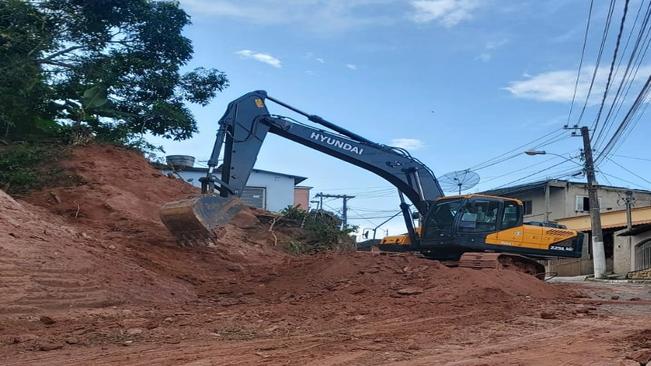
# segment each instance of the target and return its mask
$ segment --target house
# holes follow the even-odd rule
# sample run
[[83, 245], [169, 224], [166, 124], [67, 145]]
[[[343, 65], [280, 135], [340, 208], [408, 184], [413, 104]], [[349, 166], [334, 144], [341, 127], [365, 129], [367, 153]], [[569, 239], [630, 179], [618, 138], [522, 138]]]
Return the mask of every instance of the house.
[[[305, 177], [258, 169], [253, 169], [251, 174], [244, 189], [241, 197], [244, 202], [252, 206], [268, 210], [277, 212], [289, 206], [299, 206], [305, 210], [309, 209], [309, 195], [311, 187], [297, 185], [308, 179]], [[202, 187], [199, 178], [206, 176], [208, 168], [199, 167], [184, 167], [183, 169], [174, 171], [167, 165], [158, 165], [164, 174], [173, 174], [191, 184], [197, 187]]]
[[[567, 227], [585, 233], [585, 241], [583, 247], [583, 257], [575, 259], [555, 259], [547, 261], [547, 270], [562, 275], [580, 275], [593, 273], [589, 212], [589, 203], [586, 183], [552, 179], [482, 192], [488, 194], [516, 198], [524, 202], [524, 222], [547, 222], [554, 221]], [[626, 227], [624, 198], [627, 191], [631, 191], [636, 201], [636, 207], [640, 208], [651, 206], [651, 191], [645, 190], [632, 190], [628, 188], [599, 185], [597, 193], [602, 214], [604, 243], [608, 271], [618, 273], [624, 272], [625, 263], [630, 263], [631, 257], [615, 266], [615, 252], [620, 259], [624, 252], [618, 232]], [[617, 219], [610, 225], [605, 224], [607, 217], [609, 221], [611, 216]]]
[[[610, 268], [614, 274], [622, 276], [631, 273], [651, 269], [651, 205], [642, 207], [632, 207], [631, 212], [630, 228], [629, 230], [626, 210], [621, 210], [602, 212], [601, 219], [605, 242], [607, 237], [611, 245], [606, 245], [607, 253], [612, 255], [608, 258], [613, 262]], [[558, 220], [559, 223], [575, 230], [589, 233], [591, 228], [591, 220], [590, 215], [582, 215]]]

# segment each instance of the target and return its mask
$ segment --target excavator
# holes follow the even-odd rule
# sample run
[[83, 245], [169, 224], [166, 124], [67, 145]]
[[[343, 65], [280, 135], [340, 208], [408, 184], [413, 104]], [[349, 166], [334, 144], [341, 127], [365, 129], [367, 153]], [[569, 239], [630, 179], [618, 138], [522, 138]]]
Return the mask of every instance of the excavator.
[[[396, 187], [409, 241], [404, 240], [400, 248], [420, 253], [426, 257], [473, 268], [512, 268], [538, 276], [544, 276], [545, 268], [536, 259], [560, 257], [581, 257], [582, 235], [573, 230], [523, 224], [523, 203], [517, 199], [475, 194], [445, 197], [437, 179], [432, 170], [404, 149], [374, 142], [313, 114], [306, 113], [259, 90], [250, 92], [231, 102], [220, 120], [215, 142], [208, 163], [208, 174], [200, 179], [203, 194], [193, 198], [167, 203], [161, 207], [160, 219], [182, 245], [201, 245], [211, 241], [214, 229], [229, 222], [245, 205], [239, 200], [267, 134], [272, 133], [374, 173]], [[320, 127], [306, 124], [289, 117], [270, 113], [266, 106], [270, 102], [300, 115]], [[414, 229], [414, 217], [420, 217], [420, 228]], [[222, 166], [218, 166], [222, 148], [224, 152]]]

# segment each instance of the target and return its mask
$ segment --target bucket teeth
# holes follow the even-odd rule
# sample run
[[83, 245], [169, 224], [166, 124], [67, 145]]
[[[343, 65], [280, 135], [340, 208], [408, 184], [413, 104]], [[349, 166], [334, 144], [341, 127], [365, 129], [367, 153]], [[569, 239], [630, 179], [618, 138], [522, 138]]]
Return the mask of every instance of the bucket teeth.
[[176, 238], [179, 245], [186, 247], [203, 246], [210, 246], [214, 245], [215, 234], [213, 229], [226, 224], [241, 210], [245, 207], [238, 198], [232, 197], [222, 197], [215, 195], [205, 195], [192, 198], [167, 203], [161, 207], [160, 214], [161, 220], [168, 229]]

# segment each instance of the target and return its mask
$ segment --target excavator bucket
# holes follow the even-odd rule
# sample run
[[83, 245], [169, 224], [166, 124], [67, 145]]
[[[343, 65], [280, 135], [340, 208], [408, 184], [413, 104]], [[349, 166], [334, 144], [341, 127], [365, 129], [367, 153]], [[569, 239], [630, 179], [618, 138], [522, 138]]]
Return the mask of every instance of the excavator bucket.
[[163, 223], [176, 238], [179, 243], [184, 246], [209, 246], [213, 243], [214, 233], [214, 229], [229, 222], [233, 217], [246, 207], [237, 197], [230, 197], [226, 198], [215, 195], [203, 195], [196, 197], [167, 203], [162, 206], [160, 212], [160, 217]]

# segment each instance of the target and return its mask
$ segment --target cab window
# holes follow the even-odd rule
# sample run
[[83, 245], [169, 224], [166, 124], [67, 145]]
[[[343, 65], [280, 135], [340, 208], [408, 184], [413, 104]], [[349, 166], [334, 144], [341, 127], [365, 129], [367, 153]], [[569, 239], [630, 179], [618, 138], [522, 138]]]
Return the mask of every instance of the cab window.
[[496, 230], [497, 216], [499, 209], [499, 202], [491, 201], [471, 201], [464, 206], [461, 212], [461, 217], [459, 227], [459, 231], [464, 232], [479, 232], [492, 231]]
[[436, 204], [431, 209], [427, 219], [426, 228], [428, 232], [447, 230], [451, 230], [453, 226], [456, 215], [462, 204], [462, 200], [453, 200], [451, 201], [443, 201]]
[[519, 224], [520, 211], [521, 209], [519, 205], [514, 202], [505, 202], [503, 215], [502, 220], [502, 229], [514, 227]]

